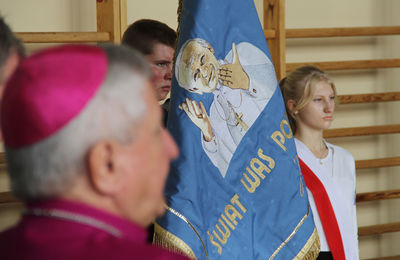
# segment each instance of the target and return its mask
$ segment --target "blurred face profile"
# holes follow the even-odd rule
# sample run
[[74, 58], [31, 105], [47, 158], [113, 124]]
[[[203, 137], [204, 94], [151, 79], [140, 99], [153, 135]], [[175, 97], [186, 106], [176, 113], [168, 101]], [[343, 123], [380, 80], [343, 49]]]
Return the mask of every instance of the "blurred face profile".
[[134, 135], [132, 143], [127, 145], [121, 145], [119, 156], [120, 166], [120, 171], [123, 172], [124, 185], [121, 193], [120, 200], [125, 211], [124, 215], [140, 225], [144, 227], [150, 224], [158, 216], [162, 215], [165, 210], [165, 201], [163, 193], [167, 176], [169, 171], [170, 161], [178, 156], [178, 149], [173, 139], [161, 123], [162, 113], [149, 82], [145, 97], [147, 105], [147, 112], [142, 121], [138, 123], [139, 127], [131, 130]]
[[[19, 56], [17, 52], [13, 51], [5, 62], [3, 66], [0, 70], [1, 75], [0, 76], [0, 105], [1, 103], [1, 102], [5, 86], [8, 80], [18, 66], [20, 60]], [[2, 141], [3, 140], [2, 135], [0, 130], [0, 141]]]
[[0, 97], [1, 97], [4, 90], [6, 83], [15, 70], [18, 64], [20, 59], [18, 54], [16, 53], [18, 52], [13, 51], [7, 59], [3, 65], [0, 71], [1, 72], [0, 79]]
[[147, 61], [149, 64], [152, 71], [152, 81], [157, 97], [158, 101], [164, 100], [167, 96], [171, 88], [173, 58], [174, 54], [174, 49], [167, 45], [160, 43], [156, 43], [153, 48], [153, 53], [145, 56]]
[[218, 83], [218, 71], [220, 66], [216, 58], [210, 48], [205, 47], [198, 42], [194, 40], [191, 41], [184, 47], [181, 60], [179, 65], [178, 80], [181, 86], [188, 90], [188, 91], [200, 94], [205, 93], [209, 93], [213, 92], [216, 88]]

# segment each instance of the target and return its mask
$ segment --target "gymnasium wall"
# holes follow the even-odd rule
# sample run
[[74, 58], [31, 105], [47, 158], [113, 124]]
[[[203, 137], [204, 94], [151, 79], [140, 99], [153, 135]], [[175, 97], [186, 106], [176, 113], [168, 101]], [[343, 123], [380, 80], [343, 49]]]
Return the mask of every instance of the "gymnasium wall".
[[[392, 0], [379, 1], [373, 0], [309, 0], [305, 1], [286, 1], [286, 28], [346, 27], [400, 25], [400, 1]], [[96, 31], [95, 0], [0, 0], [0, 14], [3, 15], [14, 31], [21, 32], [54, 31]], [[354, 60], [382, 58], [400, 58], [400, 36], [380, 36], [378, 37], [355, 37], [308, 39], [287, 39], [287, 62], [315, 61]], [[336, 84], [339, 94], [351, 94], [393, 91], [398, 91], [400, 79], [399, 69], [376, 69], [372, 70], [342, 71], [330, 72]], [[399, 124], [400, 104], [395, 102], [338, 106], [332, 128], [394, 124]], [[400, 156], [400, 139], [397, 134], [365, 137], [337, 138], [328, 140], [349, 150], [356, 159], [365, 159], [396, 156]], [[127, 18], [128, 24], [140, 18], [148, 18], [157, 19], [168, 24], [175, 29], [177, 25], [176, 11], [178, 1], [166, 0], [127, 0]], [[359, 226], [372, 225], [400, 221], [400, 200], [396, 199], [383, 201], [357, 203]], [[399, 167], [357, 171], [357, 193], [400, 188], [400, 180]], [[366, 258], [400, 254], [400, 233], [360, 238], [360, 258]], [[0, 210], [0, 230], [17, 221], [21, 205], [1, 205]], [[8, 191], [8, 181], [3, 168], [0, 177], [0, 191]], [[27, 44], [29, 54], [49, 44], [47, 44]], [[263, 13], [263, 0], [255, 0], [261, 22]]]

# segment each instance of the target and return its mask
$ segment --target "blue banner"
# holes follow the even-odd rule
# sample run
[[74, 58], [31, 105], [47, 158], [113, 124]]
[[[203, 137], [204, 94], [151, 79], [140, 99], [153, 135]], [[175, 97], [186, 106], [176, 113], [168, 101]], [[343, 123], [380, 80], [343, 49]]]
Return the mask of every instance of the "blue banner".
[[168, 207], [166, 215], [155, 222], [156, 243], [179, 250], [199, 259], [309, 259], [318, 254], [319, 243], [308, 202], [304, 183], [300, 171], [292, 132], [285, 114], [285, 109], [268, 48], [253, 0], [185, 0], [181, 2], [178, 41], [169, 115], [168, 128], [177, 142], [180, 149], [179, 158], [173, 162], [165, 191]]

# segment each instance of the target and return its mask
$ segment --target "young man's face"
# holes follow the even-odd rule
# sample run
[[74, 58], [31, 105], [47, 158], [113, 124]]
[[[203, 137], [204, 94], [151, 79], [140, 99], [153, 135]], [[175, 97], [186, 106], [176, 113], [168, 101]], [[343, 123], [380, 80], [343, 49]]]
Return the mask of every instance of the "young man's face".
[[167, 96], [171, 88], [172, 70], [173, 59], [174, 53], [174, 49], [167, 45], [160, 43], [156, 43], [153, 48], [153, 53], [145, 56], [149, 64], [152, 71], [152, 82], [155, 89], [158, 101], [164, 100]]
[[13, 51], [7, 59], [3, 65], [0, 71], [1, 72], [0, 79], [0, 101], [3, 91], [3, 89], [7, 81], [12, 74], [16, 68], [20, 60], [19, 55], [18, 56], [17, 52]]
[[[0, 105], [2, 99], [3, 93], [6, 83], [17, 67], [19, 63], [20, 59], [20, 58], [17, 52], [13, 51], [3, 65], [3, 66], [0, 71], [1, 75], [0, 76]], [[1, 132], [0, 133], [0, 141], [4, 139], [3, 138]]]
[[195, 41], [190, 41], [185, 47], [182, 55], [181, 64], [179, 64], [179, 81], [184, 88], [191, 92], [202, 94], [203, 92], [207, 93], [211, 93], [216, 89], [218, 82], [218, 76], [219, 64], [216, 58], [213, 53], [210, 49], [203, 46]]

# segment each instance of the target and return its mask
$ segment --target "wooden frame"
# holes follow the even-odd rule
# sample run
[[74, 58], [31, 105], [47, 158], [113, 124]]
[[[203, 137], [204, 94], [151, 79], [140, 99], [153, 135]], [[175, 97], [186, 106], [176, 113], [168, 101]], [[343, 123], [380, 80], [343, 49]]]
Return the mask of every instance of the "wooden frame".
[[[266, 37], [279, 81], [288, 72], [293, 71], [295, 68], [306, 65], [313, 65], [319, 67], [324, 70], [344, 70], [367, 69], [390, 68], [400, 68], [400, 59], [351, 60], [343, 61], [315, 62], [299, 62], [286, 64], [286, 49], [285, 44], [286, 38], [309, 38], [332, 37], [342, 37], [396, 35], [400, 35], [400, 26], [361, 27], [339, 28], [319, 28], [285, 29], [285, 7], [283, 1], [277, 0], [264, 0], [264, 33]], [[324, 131], [324, 138], [344, 137], [389, 134], [396, 134], [400, 133], [400, 125], [383, 125], [379, 126], [371, 126], [331, 129]], [[396, 101], [400, 101], [400, 92], [388, 92], [386, 93], [370, 93], [351, 95], [343, 95], [338, 97], [340, 104], [350, 104], [380, 102]], [[400, 166], [400, 156], [387, 158], [377, 158], [366, 160], [356, 160], [356, 166], [357, 172], [362, 169], [373, 168]], [[400, 222], [391, 223], [360, 227], [358, 231], [359, 236], [364, 236], [379, 235], [387, 233], [400, 231]], [[396, 199], [400, 198], [400, 189], [394, 190], [379, 191], [357, 194], [356, 199], [357, 203], [390, 199]], [[387, 260], [400, 259], [400, 255], [381, 258]]]
[[264, 0], [264, 33], [266, 36], [271, 56], [274, 63], [276, 74], [278, 81], [284, 77], [286, 73], [286, 36], [285, 23], [284, 0]]
[[[116, 43], [120, 43], [122, 37], [122, 33], [121, 26], [122, 28], [121, 13], [121, 4], [123, 1], [126, 8], [126, 0], [98, 0], [96, 3], [97, 25], [97, 32], [105, 32], [109, 33], [110, 41]], [[123, 16], [125, 20], [126, 19], [126, 15]]]
[[96, 10], [97, 32], [34, 32], [30, 33], [24, 32], [17, 32], [16, 35], [26, 43], [72, 43], [95, 42], [109, 42], [120, 43], [122, 35], [127, 26], [127, 18], [126, 14], [127, 4], [127, 0], [98, 0], [96, 3]]

